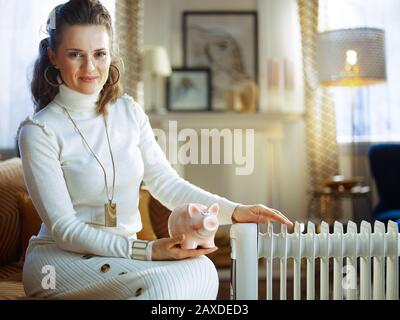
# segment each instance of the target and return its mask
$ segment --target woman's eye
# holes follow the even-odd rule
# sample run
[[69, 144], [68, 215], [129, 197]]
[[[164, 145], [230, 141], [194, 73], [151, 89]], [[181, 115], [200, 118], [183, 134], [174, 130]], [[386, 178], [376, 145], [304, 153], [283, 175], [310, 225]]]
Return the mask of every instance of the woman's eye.
[[72, 52], [68, 55], [71, 57], [77, 58], [82, 57], [81, 53], [77, 52]]
[[102, 58], [108, 55], [107, 54], [106, 52], [101, 52], [103, 51], [97, 53], [98, 58], [99, 57]]
[[[79, 52], [70, 52], [69, 55], [71, 58], [84, 58], [84, 54], [83, 54]], [[103, 51], [99, 51], [101, 52], [96, 52], [95, 55], [96, 58], [103, 58], [107, 56], [107, 52]]]

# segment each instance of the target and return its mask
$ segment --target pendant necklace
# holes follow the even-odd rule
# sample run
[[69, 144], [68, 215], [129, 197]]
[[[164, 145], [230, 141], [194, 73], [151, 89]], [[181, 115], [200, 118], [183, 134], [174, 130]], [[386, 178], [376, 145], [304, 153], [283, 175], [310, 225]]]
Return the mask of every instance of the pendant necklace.
[[85, 138], [68, 111], [66, 107], [63, 106], [56, 102], [60, 107], [64, 109], [75, 128], [82, 138], [82, 139], [103, 170], [106, 190], [107, 194], [108, 202], [104, 204], [105, 216], [105, 227], [117, 227], [117, 208], [116, 203], [113, 202], [115, 185], [115, 167], [113, 155], [109, 136], [107, 126], [107, 121], [105, 116], [103, 116], [107, 138], [110, 153], [113, 167], [113, 181], [111, 197], [109, 196], [109, 192], [106, 172], [104, 167], [88, 143]]

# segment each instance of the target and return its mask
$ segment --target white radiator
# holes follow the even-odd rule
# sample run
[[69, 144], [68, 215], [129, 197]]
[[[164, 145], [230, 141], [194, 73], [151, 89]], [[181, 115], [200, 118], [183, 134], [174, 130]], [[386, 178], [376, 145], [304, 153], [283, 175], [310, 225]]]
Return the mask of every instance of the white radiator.
[[[399, 259], [400, 251], [398, 225], [390, 220], [386, 232], [384, 223], [376, 221], [372, 232], [370, 223], [363, 221], [358, 232], [355, 222], [349, 222], [345, 234], [341, 223], [335, 221], [333, 233], [329, 233], [329, 225], [323, 221], [317, 234], [314, 223], [307, 222], [307, 233], [303, 233], [304, 225], [296, 222], [293, 233], [288, 233], [286, 225], [282, 225], [280, 233], [274, 233], [273, 224], [268, 224], [266, 233], [260, 233], [256, 224], [233, 224], [230, 232], [232, 252], [231, 285], [231, 299], [258, 299], [259, 259], [265, 258], [266, 299], [272, 299], [273, 269], [273, 259], [279, 259], [280, 300], [286, 299], [288, 281], [293, 281], [293, 299], [315, 300], [316, 267], [319, 257], [319, 283], [320, 289], [319, 296], [321, 300], [333, 299], [337, 300], [348, 299], [359, 299], [363, 300], [376, 299], [399, 299]], [[306, 266], [306, 296], [301, 297], [301, 275], [302, 261]], [[293, 276], [288, 279], [288, 259], [293, 259]], [[329, 259], [333, 259], [333, 272], [329, 268]], [[329, 273], [333, 274], [333, 281], [329, 281]]]

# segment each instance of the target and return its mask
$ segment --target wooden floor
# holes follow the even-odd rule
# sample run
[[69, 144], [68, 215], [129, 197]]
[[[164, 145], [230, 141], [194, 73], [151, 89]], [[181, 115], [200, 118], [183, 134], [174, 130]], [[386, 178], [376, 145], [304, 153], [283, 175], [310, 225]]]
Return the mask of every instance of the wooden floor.
[[[230, 271], [231, 270], [228, 269], [224, 270], [219, 270], [220, 282], [219, 290], [217, 298], [217, 300], [230, 300]], [[265, 299], [266, 286], [265, 285], [265, 280], [260, 280], [259, 283], [258, 287], [259, 291], [259, 298], [261, 299]], [[277, 283], [273, 285], [273, 291], [279, 290], [279, 282], [277, 282]], [[275, 292], [277, 293], [279, 297], [279, 291]]]
[[[220, 285], [217, 300], [230, 300], [230, 281], [220, 281]], [[265, 280], [260, 280], [258, 286], [258, 292], [259, 290], [258, 296], [260, 300], [265, 300], [266, 294], [266, 289]], [[280, 285], [279, 280], [273, 280], [273, 300], [279, 300], [280, 294]], [[293, 289], [292, 282], [288, 280], [287, 287], [287, 300], [293, 300]], [[302, 283], [302, 287], [301, 298], [306, 299], [305, 283]], [[315, 295], [316, 293], [316, 300], [320, 299], [319, 298], [319, 288], [316, 288]]]
[[[230, 300], [230, 270], [219, 271], [220, 278], [220, 282], [219, 291], [217, 297], [218, 300]], [[266, 296], [266, 286], [265, 277], [259, 281], [258, 286], [258, 296], [260, 300], [264, 300]], [[272, 286], [273, 296], [273, 300], [280, 300], [280, 279], [274, 279]], [[288, 280], [286, 284], [286, 299], [291, 300], [293, 299], [293, 281]], [[319, 274], [317, 271], [315, 279], [315, 299], [319, 300], [320, 287], [319, 284]], [[307, 294], [306, 291], [306, 279], [303, 275], [301, 283], [301, 299], [306, 299]], [[332, 291], [332, 282], [330, 285], [330, 291]], [[332, 296], [332, 292], [330, 292], [330, 296]], [[333, 278], [330, 276], [330, 280]]]
[[[219, 292], [217, 298], [219, 300], [229, 300], [230, 298], [230, 282], [228, 281], [221, 281], [220, 284]], [[260, 280], [259, 282], [258, 289], [259, 293], [258, 295], [260, 300], [265, 300], [266, 294], [266, 289], [265, 280]], [[280, 296], [279, 287], [280, 285], [279, 280], [274, 280], [273, 285], [273, 299], [275, 300], [279, 300], [279, 294]], [[291, 282], [288, 282], [287, 287], [287, 299], [292, 301], [293, 297], [293, 288], [290, 283]], [[302, 297], [306, 298], [306, 293], [304, 290], [302, 293]]]

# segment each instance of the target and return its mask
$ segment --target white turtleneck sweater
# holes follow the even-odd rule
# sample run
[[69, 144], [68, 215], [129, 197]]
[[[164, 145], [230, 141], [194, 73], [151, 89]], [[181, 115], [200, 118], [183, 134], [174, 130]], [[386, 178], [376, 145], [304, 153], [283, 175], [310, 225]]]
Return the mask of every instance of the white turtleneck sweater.
[[116, 169], [116, 176], [114, 201], [117, 205], [117, 228], [104, 228], [104, 204], [108, 201], [102, 169], [75, 129], [67, 114], [59, 104], [67, 109], [90, 146], [106, 170], [109, 189], [111, 193], [113, 178], [112, 163], [108, 145], [103, 116], [96, 114], [96, 103], [100, 94], [85, 95], [72, 90], [62, 84], [58, 95], [49, 105], [22, 123], [20, 127], [19, 142], [26, 185], [35, 207], [43, 222], [38, 238], [53, 238], [61, 249], [77, 252], [106, 256], [129, 258], [131, 253], [131, 242], [142, 227], [138, 206], [140, 182], [143, 180], [154, 197], [171, 210], [180, 205], [191, 202], [201, 203], [208, 206], [215, 202], [220, 205], [219, 220], [221, 224], [229, 224], [236, 203], [205, 191], [180, 178], [170, 165], [156, 141], [147, 116], [142, 109], [131, 97], [124, 95], [109, 107], [108, 128]]

